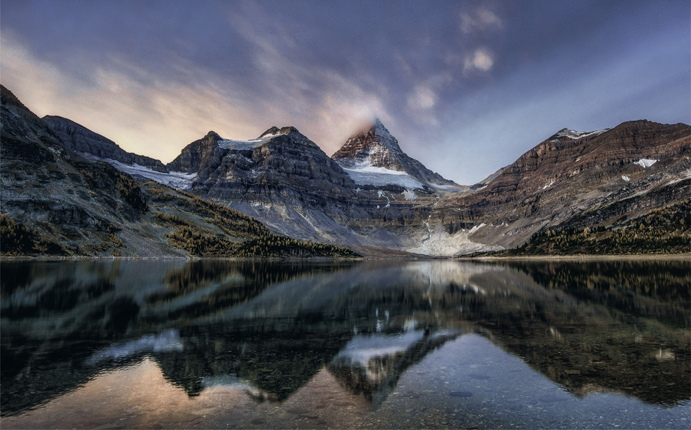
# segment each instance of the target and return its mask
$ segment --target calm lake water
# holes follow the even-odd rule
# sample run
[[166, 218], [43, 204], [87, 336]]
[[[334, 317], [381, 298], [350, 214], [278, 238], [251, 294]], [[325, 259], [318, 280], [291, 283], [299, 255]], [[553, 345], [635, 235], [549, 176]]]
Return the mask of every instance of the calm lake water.
[[445, 261], [373, 262], [82, 261], [78, 262], [1, 262], [1, 428], [351, 428], [356, 427], [573, 428], [691, 428], [691, 261], [569, 263], [565, 262], [506, 262], [494, 264]]

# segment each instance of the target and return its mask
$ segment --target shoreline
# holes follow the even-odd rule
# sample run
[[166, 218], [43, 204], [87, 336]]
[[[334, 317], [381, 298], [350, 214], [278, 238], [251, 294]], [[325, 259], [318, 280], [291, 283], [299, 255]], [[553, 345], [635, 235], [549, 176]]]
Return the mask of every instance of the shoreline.
[[143, 257], [131, 257], [109, 256], [93, 257], [89, 256], [83, 257], [77, 257], [71, 256], [67, 257], [49, 256], [0, 256], [0, 262], [11, 261], [109, 261], [164, 261], [213, 261], [255, 261], [259, 260], [266, 261], [354, 261], [366, 260], [362, 257], [191, 257], [179, 256]]
[[349, 261], [399, 260], [403, 261], [428, 260], [475, 261], [485, 262], [500, 261], [584, 261], [588, 262], [597, 261], [614, 261], [641, 260], [645, 261], [668, 260], [691, 260], [691, 252], [680, 254], [622, 254], [600, 255], [587, 254], [569, 255], [541, 255], [519, 256], [482, 256], [466, 257], [410, 256], [373, 256], [351, 257], [231, 257], [227, 258], [221, 257], [210, 257], [206, 258], [178, 256], [144, 257], [124, 257], [114, 256], [86, 257], [32, 256], [0, 256], [0, 262], [11, 261], [111, 261], [119, 260], [129, 261], [148, 260], [189, 261], [215, 260], [220, 261]]
[[681, 254], [611, 254], [607, 255], [587, 254], [565, 255], [540, 255], [518, 256], [489, 256], [465, 257], [457, 257], [458, 260], [471, 261], [542, 261], [548, 260], [553, 261], [615, 261], [638, 260], [654, 261], [657, 260], [687, 260], [691, 261], [691, 253], [685, 253]]

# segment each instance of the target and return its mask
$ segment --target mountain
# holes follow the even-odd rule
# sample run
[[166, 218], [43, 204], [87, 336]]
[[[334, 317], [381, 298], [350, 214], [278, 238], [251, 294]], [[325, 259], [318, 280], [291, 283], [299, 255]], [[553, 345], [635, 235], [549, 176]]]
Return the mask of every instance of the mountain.
[[[27, 196], [47, 207], [65, 202], [100, 219], [107, 213], [110, 225], [121, 225], [121, 213], [130, 213], [120, 189], [142, 196], [155, 212], [185, 220], [183, 225], [144, 210], [136, 224], [121, 231], [144, 229], [136, 234], [170, 249], [162, 230], [143, 228], [143, 224], [167, 225], [167, 235], [197, 225], [196, 240], [214, 243], [215, 251], [233, 252], [229, 243], [218, 244], [211, 236], [230, 229], [210, 222], [231, 208], [233, 222], [238, 222], [240, 213], [261, 222], [270, 232], [297, 240], [348, 246], [363, 254], [453, 256], [521, 247], [536, 234], [596, 228], [603, 239], [619, 229], [642, 225], [638, 220], [657, 210], [679, 203], [683, 209], [691, 197], [691, 127], [685, 124], [665, 125], [644, 120], [625, 122], [613, 128], [587, 132], [561, 129], [510, 164], [472, 186], [459, 186], [439, 176], [405, 154], [380, 120], [366, 131], [351, 138], [331, 158], [294, 127], [272, 127], [253, 140], [229, 140], [213, 132], [189, 144], [164, 170], [107, 158], [103, 159], [120, 170], [107, 170], [96, 153], [98, 148], [109, 148], [108, 154], [120, 153], [116, 144], [69, 121], [58, 121], [49, 116], [48, 122], [70, 125], [70, 133], [51, 128], [22, 106], [22, 114], [8, 109], [22, 104], [14, 97], [3, 97], [3, 164], [3, 205], [3, 211], [21, 215], [29, 227], [49, 231], [54, 220], [45, 221], [46, 211], [25, 210]], [[79, 159], [80, 165], [110, 174], [91, 173], [74, 184], [62, 186], [60, 181], [77, 178], [78, 173], [51, 166], [57, 156], [61, 161]], [[691, 235], [684, 225], [662, 230], [670, 240]], [[200, 210], [199, 201], [213, 202], [215, 209], [189, 214], [188, 207]], [[68, 148], [86, 148], [91, 145], [86, 159]], [[174, 199], [172, 189], [161, 188], [150, 180], [181, 190]], [[646, 252], [633, 242], [626, 252]], [[23, 157], [34, 167], [9, 162]], [[566, 252], [564, 246], [546, 246], [554, 252]], [[182, 248], [188, 253], [204, 254], [199, 248]], [[82, 143], [63, 144], [59, 135]], [[248, 238], [229, 236], [224, 239], [231, 242]], [[165, 195], [161, 200], [151, 199], [150, 193]], [[23, 127], [12, 131], [18, 117]], [[100, 200], [95, 207], [91, 200], [95, 194]], [[117, 185], [135, 179], [131, 186]], [[63, 196], [68, 192], [82, 200]], [[36, 141], [50, 142], [47, 148]], [[53, 190], [45, 193], [49, 183]]]
[[410, 157], [402, 151], [397, 141], [384, 126], [378, 118], [369, 129], [348, 139], [344, 145], [332, 156], [358, 185], [384, 185], [391, 184], [400, 185], [411, 189], [429, 187], [445, 190], [457, 191], [463, 188], [452, 181], [445, 179], [440, 175], [427, 169], [422, 163]]
[[360, 184], [353, 180], [351, 173], [325, 154], [318, 146], [294, 127], [272, 127], [257, 138], [248, 140], [230, 140], [222, 138], [213, 132], [185, 147], [179, 156], [167, 166], [170, 171], [195, 177], [187, 189], [192, 193], [235, 209], [260, 221], [276, 232], [300, 239], [359, 247], [381, 247], [401, 251], [416, 245], [410, 228], [416, 229], [422, 216], [427, 216], [431, 203], [439, 198], [439, 191], [421, 184], [401, 171], [415, 185], [409, 186], [400, 183]]
[[431, 216], [431, 223], [443, 226], [443, 232], [452, 237], [456, 232], [474, 229], [471, 240], [504, 248], [516, 247], [524, 243], [535, 233], [542, 230], [593, 227], [617, 229], [621, 220], [639, 217], [653, 210], [691, 197], [691, 127], [684, 124], [667, 125], [642, 120], [626, 122], [612, 129], [586, 133], [563, 130], [550, 137], [523, 155], [511, 165], [501, 169], [491, 181], [475, 192], [446, 196], [435, 206]]
[[[5, 255], [117, 256], [168, 257], [203, 256], [207, 257], [254, 256], [355, 256], [350, 250], [327, 245], [302, 242], [272, 233], [257, 221], [228, 208], [144, 179], [139, 183], [129, 174], [91, 156], [87, 158], [71, 149], [48, 125], [29, 110], [5, 86], [0, 86], [1, 99], [2, 139], [0, 150], [0, 197], [2, 204], [0, 215], [0, 252]], [[71, 136], [85, 136], [107, 148], [110, 142], [83, 130]], [[117, 147], [111, 149], [109, 154], [118, 153]], [[128, 166], [109, 160], [119, 166]], [[152, 171], [140, 166], [139, 170]]]
[[152, 158], [131, 153], [125, 151], [112, 141], [94, 132], [71, 120], [58, 116], [44, 116], [42, 119], [64, 144], [70, 150], [89, 156], [89, 155], [108, 160], [114, 160], [129, 165], [137, 164], [151, 169], [155, 171], [166, 173], [167, 169], [160, 161]]
[[119, 241], [113, 234], [123, 230], [124, 225], [138, 222], [146, 208], [146, 203], [136, 182], [131, 178], [105, 163], [95, 163], [66, 148], [63, 143], [44, 122], [30, 111], [7, 88], [1, 87], [2, 143], [0, 150], [0, 165], [2, 189], [0, 195], [2, 202], [3, 254], [14, 241], [23, 249], [20, 253], [36, 253], [43, 252], [61, 255], [88, 255], [90, 248], [108, 250], [117, 248]]

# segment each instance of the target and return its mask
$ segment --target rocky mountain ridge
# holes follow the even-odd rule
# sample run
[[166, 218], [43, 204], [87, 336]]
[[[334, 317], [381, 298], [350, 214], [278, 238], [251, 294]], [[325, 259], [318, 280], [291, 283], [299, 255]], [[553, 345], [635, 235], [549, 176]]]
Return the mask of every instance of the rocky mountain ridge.
[[[535, 232], [545, 228], [568, 228], [571, 222], [585, 217], [590, 220], [586, 223], [580, 222], [579, 227], [612, 226], [624, 215], [630, 218], [646, 213], [652, 209], [691, 197], [691, 127], [684, 124], [666, 125], [643, 120], [626, 122], [610, 130], [582, 135], [575, 138], [571, 135], [557, 133], [524, 154], [514, 163], [501, 170], [491, 182], [475, 193], [448, 196], [440, 201], [433, 210], [432, 219], [443, 225], [449, 235], [464, 228], [485, 224], [488, 228], [473, 237], [508, 248], [522, 244]], [[607, 209], [616, 206], [617, 210]]]
[[103, 159], [114, 160], [128, 165], [136, 164], [147, 167], [155, 171], [162, 172], [168, 172], [166, 168], [161, 161], [148, 157], [127, 152], [122, 149], [114, 142], [68, 119], [62, 117], [49, 115], [41, 118], [48, 126], [70, 150], [89, 156], [90, 155]]
[[[276, 130], [272, 129], [253, 142], [250, 154], [247, 143], [228, 145], [207, 170], [215, 172], [202, 177], [209, 188], [196, 179], [191, 191], [235, 208], [266, 223], [284, 234], [357, 246], [375, 246], [421, 254], [446, 256], [522, 246], [535, 232], [551, 228], [566, 228], [586, 216], [589, 226], [616, 228], [621, 216], [639, 216], [659, 207], [690, 197], [691, 162], [690, 157], [691, 135], [689, 125], [664, 125], [643, 120], [624, 123], [612, 129], [584, 132], [562, 129], [524, 154], [513, 164], [501, 169], [481, 183], [449, 192], [429, 186], [407, 187], [405, 183], [363, 182], [384, 175], [398, 179], [405, 174], [413, 178], [392, 156], [401, 150], [396, 141], [380, 122], [366, 132], [348, 140], [333, 157], [345, 175], [328, 161], [322, 151], [310, 141], [311, 166], [321, 166], [332, 174], [327, 178], [313, 171], [298, 172], [285, 168], [306, 152], [276, 151], [272, 138]], [[297, 134], [280, 144], [290, 146], [309, 139]], [[365, 166], [370, 176], [356, 176], [357, 166]], [[305, 197], [325, 189], [328, 197], [312, 198]], [[258, 182], [246, 175], [248, 171], [261, 177]], [[311, 179], [320, 177], [324, 179], [320, 184]], [[243, 165], [245, 171], [230, 168]]]
[[[185, 257], [189, 256], [222, 257], [279, 256], [354, 256], [351, 251], [329, 245], [306, 243], [272, 233], [257, 221], [228, 208], [147, 180], [136, 181], [126, 172], [117, 169], [110, 164], [75, 152], [45, 122], [30, 111], [5, 86], [0, 86], [0, 101], [2, 138], [0, 148], [0, 198], [2, 205], [0, 213], [1, 255], [26, 255], [156, 257]], [[90, 139], [107, 147], [108, 141], [96, 135]], [[91, 136], [77, 127], [77, 136]], [[130, 167], [110, 159], [119, 167]]]
[[[230, 140], [212, 132], [185, 147], [179, 156], [165, 167], [166, 172], [137, 164], [129, 165], [110, 160], [113, 165], [143, 182], [149, 179], [186, 191], [259, 220], [272, 231], [295, 239], [348, 246], [367, 254], [404, 252], [434, 256], [449, 256], [512, 248], [522, 245], [536, 232], [574, 227], [621, 228], [621, 219], [641, 216], [653, 210], [691, 197], [691, 127], [685, 124], [667, 125], [643, 120], [623, 123], [611, 129], [584, 132], [562, 129], [525, 153], [515, 162], [471, 187], [461, 187], [436, 175], [401, 151], [397, 141], [379, 120], [368, 130], [351, 138], [330, 158], [316, 144], [293, 127], [272, 127], [253, 140]], [[87, 130], [80, 130], [71, 136], [90, 136], [91, 141], [112, 142]], [[57, 134], [49, 128], [47, 132], [61, 145]], [[46, 123], [35, 117], [39, 128]]]
[[399, 217], [416, 218], [411, 201], [402, 195], [408, 190], [397, 185], [382, 188], [359, 186], [338, 163], [330, 158], [313, 142], [293, 127], [273, 127], [254, 140], [228, 140], [210, 133], [203, 139], [192, 143], [183, 149], [181, 155], [168, 165], [169, 170], [180, 170], [195, 177], [188, 187], [190, 191], [204, 198], [226, 205], [261, 221], [277, 232], [306, 240], [340, 243], [350, 246], [383, 246], [392, 248], [406, 246], [391, 231], [381, 227], [382, 220], [377, 211], [394, 211]]

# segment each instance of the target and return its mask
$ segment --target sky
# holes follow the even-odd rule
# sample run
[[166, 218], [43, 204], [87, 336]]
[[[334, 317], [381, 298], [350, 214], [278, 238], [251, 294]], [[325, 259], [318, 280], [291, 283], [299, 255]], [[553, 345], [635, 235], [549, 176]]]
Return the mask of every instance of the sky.
[[0, 81], [36, 114], [64, 116], [116, 142], [125, 150], [170, 162], [184, 146], [213, 130], [228, 139], [254, 139], [271, 126], [295, 126], [331, 156], [352, 134], [377, 117], [398, 140], [402, 150], [438, 173], [461, 184], [475, 184], [563, 128], [591, 131], [615, 126], [625, 121], [643, 119], [665, 123], [691, 123], [691, 4], [687, 1], [586, 0], [510, 1], [493, 0], [413, 1], [250, 1], [0, 0]]

